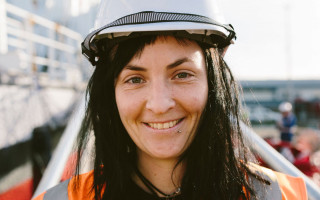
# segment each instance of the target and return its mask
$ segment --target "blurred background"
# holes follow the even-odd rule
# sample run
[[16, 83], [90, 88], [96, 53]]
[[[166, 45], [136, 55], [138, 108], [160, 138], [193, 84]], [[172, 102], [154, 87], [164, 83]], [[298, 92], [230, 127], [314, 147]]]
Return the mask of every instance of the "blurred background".
[[[30, 199], [68, 123], [73, 120], [73, 115], [92, 71], [91, 67], [81, 54], [80, 44], [92, 28], [100, 0], [0, 0], [0, 195], [0, 199]], [[270, 0], [266, 1], [246, 0], [220, 0], [220, 7], [227, 23], [231, 23], [237, 34], [235, 44], [230, 46], [225, 58], [243, 90], [243, 105], [244, 117], [250, 120], [254, 131], [279, 151], [283, 150], [280, 135], [284, 115], [279, 109], [280, 103], [287, 102], [292, 106], [288, 112], [296, 119], [290, 128], [294, 136], [288, 147], [290, 153], [285, 155], [291, 162], [320, 185], [320, 132], [320, 1], [316, 0]]]

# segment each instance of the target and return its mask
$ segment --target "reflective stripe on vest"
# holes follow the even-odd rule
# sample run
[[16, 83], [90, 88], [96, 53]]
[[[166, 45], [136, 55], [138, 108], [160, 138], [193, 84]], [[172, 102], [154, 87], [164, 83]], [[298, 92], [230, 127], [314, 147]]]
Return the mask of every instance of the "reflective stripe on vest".
[[270, 186], [263, 183], [255, 178], [251, 176], [249, 176], [253, 184], [254, 190], [256, 193], [257, 199], [270, 200], [281, 200], [282, 198], [282, 194], [280, 186], [278, 182], [276, 174], [271, 170], [254, 164], [250, 164], [249, 167], [252, 172], [258, 175], [262, 178], [270, 182]]
[[68, 200], [68, 185], [70, 181], [70, 179], [67, 180], [50, 189], [45, 193], [43, 200]]

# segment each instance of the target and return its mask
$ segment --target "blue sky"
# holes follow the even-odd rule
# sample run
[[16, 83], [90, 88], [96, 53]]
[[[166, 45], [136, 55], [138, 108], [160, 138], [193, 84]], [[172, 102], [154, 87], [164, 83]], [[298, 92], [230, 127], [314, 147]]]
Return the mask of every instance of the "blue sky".
[[225, 58], [230, 66], [233, 72], [238, 79], [254, 80], [291, 79], [320, 79], [320, 0], [293, 0], [289, 1], [281, 0], [220, 0], [220, 4], [227, 23], [231, 23], [235, 28], [238, 37], [234, 45], [230, 46]]

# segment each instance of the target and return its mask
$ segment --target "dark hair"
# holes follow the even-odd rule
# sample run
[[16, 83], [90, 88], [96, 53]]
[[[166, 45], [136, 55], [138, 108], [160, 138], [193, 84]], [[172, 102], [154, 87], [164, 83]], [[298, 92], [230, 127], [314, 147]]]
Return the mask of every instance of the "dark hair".
[[[245, 176], [251, 173], [246, 164], [250, 155], [248, 150], [244, 144], [240, 127], [241, 113], [238, 92], [239, 88], [235, 81], [229, 68], [217, 48], [198, 42], [203, 51], [206, 61], [208, 81], [208, 100], [196, 135], [193, 142], [182, 156], [180, 161], [185, 160], [186, 168], [181, 187], [183, 199], [236, 199], [240, 198], [249, 199], [244, 193], [250, 193], [250, 198], [255, 197], [253, 187]], [[120, 43], [110, 50], [101, 53], [98, 63], [88, 84], [87, 91], [88, 103], [78, 142], [78, 158], [80, 158], [92, 129], [94, 133], [95, 141], [94, 182], [92, 189], [95, 193], [95, 198], [99, 199], [104, 187], [103, 199], [125, 199], [120, 196], [126, 193], [127, 184], [130, 180], [135, 168], [137, 157], [135, 151], [135, 145], [127, 133], [120, 119], [116, 104], [114, 82], [124, 66], [136, 55], [141, 53], [145, 46], [151, 44], [159, 37], [167, 37], [154, 35], [131, 39]], [[181, 38], [176, 38], [181, 45], [187, 45], [189, 39]], [[77, 173], [79, 175], [80, 159], [77, 161]], [[103, 41], [101, 41], [101, 48], [103, 51]]]

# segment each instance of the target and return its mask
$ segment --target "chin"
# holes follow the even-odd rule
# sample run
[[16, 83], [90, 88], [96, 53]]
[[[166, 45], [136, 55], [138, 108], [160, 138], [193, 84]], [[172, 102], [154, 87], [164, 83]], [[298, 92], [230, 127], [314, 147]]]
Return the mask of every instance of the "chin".
[[167, 150], [163, 150], [164, 149], [160, 150], [151, 150], [150, 152], [152, 157], [160, 159], [178, 159], [182, 153], [183, 152], [182, 149], [177, 149], [171, 150], [173, 149]]

